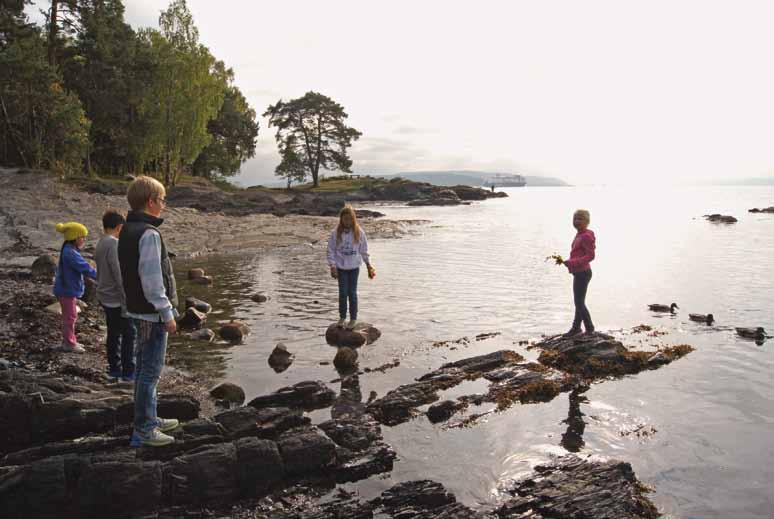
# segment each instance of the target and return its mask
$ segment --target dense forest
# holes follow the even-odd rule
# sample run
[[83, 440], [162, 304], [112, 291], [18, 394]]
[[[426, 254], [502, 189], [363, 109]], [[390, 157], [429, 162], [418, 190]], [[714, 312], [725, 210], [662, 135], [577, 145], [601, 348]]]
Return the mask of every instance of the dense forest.
[[43, 24], [32, 23], [26, 13], [37, 7], [32, 0], [0, 0], [0, 165], [50, 169], [64, 176], [85, 175], [116, 176], [141, 173], [153, 174], [173, 186], [183, 173], [211, 178], [234, 176], [244, 161], [253, 156], [259, 128], [255, 112], [235, 84], [233, 71], [199, 42], [199, 34], [185, 0], [174, 0], [159, 17], [159, 29], [134, 29], [124, 21], [124, 6], [121, 0], [50, 0], [41, 11], [45, 16]]

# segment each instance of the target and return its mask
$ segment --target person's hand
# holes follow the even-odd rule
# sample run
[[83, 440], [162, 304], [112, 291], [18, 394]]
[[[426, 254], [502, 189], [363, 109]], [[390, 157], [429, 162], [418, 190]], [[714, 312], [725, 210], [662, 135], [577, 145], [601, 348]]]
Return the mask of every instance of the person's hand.
[[337, 279], [338, 277], [337, 269], [335, 266], [331, 266], [330, 269], [330, 274], [332, 278]]
[[175, 320], [176, 319], [170, 319], [172, 320], [166, 322], [165, 325], [166, 331], [170, 334], [175, 334], [177, 330], [177, 324]]
[[367, 270], [369, 279], [374, 279], [376, 275], [376, 271], [374, 267], [371, 265], [367, 265]]

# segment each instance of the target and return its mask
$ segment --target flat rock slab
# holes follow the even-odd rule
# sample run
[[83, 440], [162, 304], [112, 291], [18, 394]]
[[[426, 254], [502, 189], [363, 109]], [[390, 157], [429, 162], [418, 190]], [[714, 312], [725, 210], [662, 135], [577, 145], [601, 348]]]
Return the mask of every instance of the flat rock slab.
[[510, 492], [514, 497], [495, 512], [498, 518], [528, 518], [532, 519], [567, 518], [602, 519], [654, 519], [660, 517], [657, 509], [646, 496], [647, 489], [636, 477], [630, 464], [618, 461], [596, 462], [584, 460], [575, 456], [566, 456], [549, 465], [536, 467], [534, 475], [519, 482]]
[[330, 406], [336, 397], [336, 393], [325, 385], [322, 381], [306, 381], [282, 388], [271, 394], [259, 396], [250, 401], [248, 405], [258, 409], [269, 407], [283, 407], [298, 408], [306, 410], [311, 410], [318, 409]]
[[277, 439], [284, 431], [310, 424], [310, 418], [303, 416], [301, 409], [292, 409], [284, 407], [272, 407], [257, 409], [249, 405], [221, 413], [215, 416], [214, 420], [224, 428], [228, 437], [233, 438], [239, 438], [251, 436], [266, 439]]
[[367, 323], [358, 323], [353, 330], [349, 330], [334, 323], [329, 326], [326, 331], [326, 342], [330, 345], [340, 347], [347, 347], [354, 348], [373, 343], [381, 336], [381, 332], [371, 324]]
[[656, 351], [631, 351], [612, 336], [597, 332], [589, 335], [579, 335], [568, 337], [561, 335], [550, 337], [532, 346], [543, 351], [538, 360], [542, 364], [591, 380], [614, 376], [619, 376], [638, 373], [644, 370], [654, 369], [680, 358], [694, 349], [688, 345], [681, 345], [660, 348]]
[[383, 397], [374, 401], [367, 407], [368, 411], [381, 423], [392, 426], [409, 420], [418, 414], [418, 407], [435, 402], [439, 399], [438, 392], [455, 386], [466, 380], [472, 380], [485, 376], [488, 372], [517, 364], [523, 360], [522, 356], [510, 350], [502, 350], [445, 364], [435, 371], [428, 373], [417, 379], [417, 382], [403, 385], [389, 392]]

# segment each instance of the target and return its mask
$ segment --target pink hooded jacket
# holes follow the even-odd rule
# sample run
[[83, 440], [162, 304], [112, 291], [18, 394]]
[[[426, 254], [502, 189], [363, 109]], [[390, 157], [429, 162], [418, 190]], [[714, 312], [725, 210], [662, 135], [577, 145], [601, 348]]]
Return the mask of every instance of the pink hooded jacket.
[[577, 233], [572, 243], [570, 258], [564, 261], [570, 273], [575, 273], [590, 270], [590, 263], [595, 257], [595, 236], [593, 231], [587, 229]]

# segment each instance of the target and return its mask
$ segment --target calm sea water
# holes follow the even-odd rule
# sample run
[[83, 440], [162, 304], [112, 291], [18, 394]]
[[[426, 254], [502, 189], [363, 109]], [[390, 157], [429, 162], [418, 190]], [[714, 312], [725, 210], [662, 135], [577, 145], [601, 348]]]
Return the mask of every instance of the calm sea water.
[[[369, 241], [378, 278], [360, 277], [361, 319], [374, 323], [384, 334], [376, 344], [360, 349], [360, 366], [373, 368], [398, 358], [402, 365], [383, 373], [368, 373], [359, 378], [364, 399], [373, 390], [380, 395], [445, 362], [508, 347], [534, 358], [516, 342], [566, 330], [572, 317], [571, 278], [564, 269], [543, 261], [551, 253], [569, 254], [574, 208], [589, 208], [598, 243], [588, 303], [598, 330], [625, 330], [644, 322], [668, 333], [659, 339], [666, 344], [690, 343], [697, 349], [689, 356], [659, 370], [594, 385], [579, 402], [564, 393], [549, 403], [518, 406], [465, 430], [431, 425], [424, 417], [383, 431], [400, 456], [393, 473], [351, 486], [367, 498], [403, 479], [428, 478], [441, 482], [468, 505], [486, 508], [495, 505], [509, 482], [530, 472], [533, 466], [570, 451], [629, 461], [640, 479], [654, 489], [652, 499], [669, 518], [774, 518], [774, 340], [761, 346], [735, 337], [733, 326], [762, 326], [774, 333], [774, 215], [748, 215], [748, 208], [774, 206], [774, 188], [526, 188], [507, 189], [510, 197], [464, 207], [433, 208], [383, 207], [389, 218], [432, 220], [406, 239]], [[336, 354], [323, 338], [325, 327], [337, 318], [335, 281], [328, 276], [322, 243], [265, 253], [201, 259], [177, 264], [180, 273], [190, 266], [203, 266], [217, 277], [213, 287], [182, 286], [183, 293], [204, 298], [217, 309], [211, 320], [236, 317], [248, 321], [254, 331], [241, 346], [197, 345], [178, 339], [170, 350], [175, 363], [194, 371], [203, 370], [242, 385], [249, 398], [304, 379], [336, 380], [333, 365], [319, 365]], [[284, 342], [297, 358], [291, 368], [278, 375], [267, 366], [267, 357], [277, 342]], [[499, 337], [455, 349], [429, 347], [433, 341], [499, 331]], [[675, 303], [682, 309], [675, 316], [650, 314], [647, 303]], [[737, 225], [716, 225], [700, 217], [716, 212], [737, 216]], [[713, 313], [718, 324], [710, 328], [688, 321], [688, 313]], [[479, 392], [486, 386], [470, 383], [448, 395]], [[254, 303], [247, 296], [260, 290], [272, 298], [265, 304]], [[314, 422], [330, 418], [330, 409], [311, 413]], [[625, 434], [636, 429], [649, 434]]]

